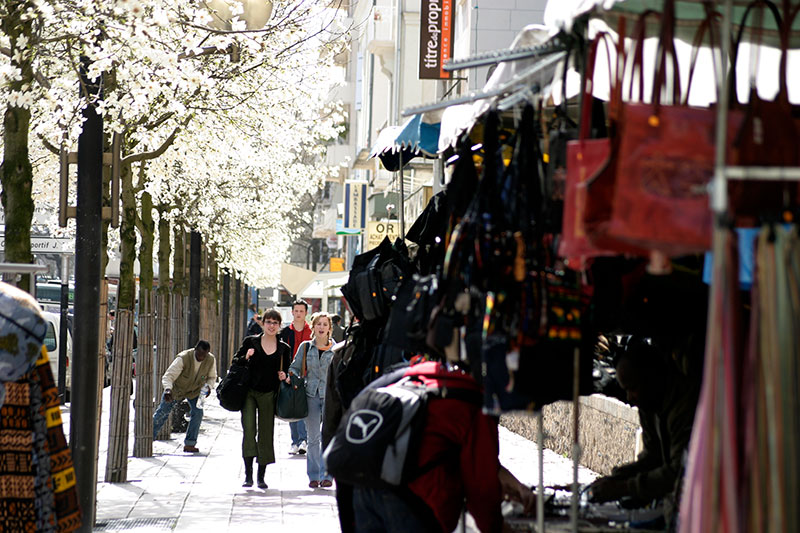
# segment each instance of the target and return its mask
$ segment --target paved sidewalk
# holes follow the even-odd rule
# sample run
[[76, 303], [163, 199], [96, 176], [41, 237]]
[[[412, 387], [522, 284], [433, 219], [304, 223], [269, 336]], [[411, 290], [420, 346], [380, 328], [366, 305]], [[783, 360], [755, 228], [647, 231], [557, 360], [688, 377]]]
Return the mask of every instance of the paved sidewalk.
[[[299, 533], [307, 531], [330, 532], [339, 531], [334, 489], [308, 489], [305, 456], [292, 456], [288, 453], [290, 438], [288, 423], [276, 420], [275, 443], [276, 463], [267, 468], [266, 480], [269, 486], [266, 490], [240, 487], [244, 477], [241, 455], [241, 430], [238, 413], [230, 413], [220, 407], [213, 393], [207, 405], [197, 444], [200, 454], [183, 453], [183, 433], [173, 433], [170, 441], [155, 441], [152, 458], [129, 457], [127, 483], [103, 483], [108, 442], [108, 387], [104, 391], [104, 402], [98, 470], [96, 531], [187, 532], [240, 533], [262, 531]], [[536, 444], [501, 427], [501, 462], [529, 486], [538, 482], [538, 457]], [[550, 484], [567, 484], [572, 480], [572, 462], [556, 453], [545, 450], [545, 483]], [[69, 436], [69, 411], [67, 406], [62, 408], [65, 431]], [[582, 467], [580, 477], [582, 482], [590, 481], [595, 475]], [[133, 414], [131, 409], [130, 451], [133, 446]]]

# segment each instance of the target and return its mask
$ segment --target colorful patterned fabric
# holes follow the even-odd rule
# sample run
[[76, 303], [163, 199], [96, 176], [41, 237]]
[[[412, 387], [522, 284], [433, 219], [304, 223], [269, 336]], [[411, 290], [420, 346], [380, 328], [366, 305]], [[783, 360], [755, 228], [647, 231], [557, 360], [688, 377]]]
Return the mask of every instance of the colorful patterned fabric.
[[45, 422], [46, 432], [45, 442], [48, 459], [57, 531], [63, 533], [74, 531], [81, 525], [81, 512], [78, 501], [75, 472], [69, 448], [63, 430], [58, 392], [52, 373], [46, 349], [42, 348], [42, 355], [36, 363], [36, 368], [34, 372], [34, 380], [41, 389], [42, 401], [39, 412]]
[[26, 380], [6, 384], [6, 400], [0, 411], [0, 531], [5, 532], [35, 533], [36, 529], [35, 494], [35, 481], [33, 461], [33, 424], [30, 405], [30, 388]]
[[63, 432], [58, 395], [53, 378], [46, 349], [42, 348], [35, 369], [15, 382], [7, 383], [6, 403], [0, 409], [0, 533], [54, 532], [67, 533], [75, 530], [81, 525], [81, 514], [77, 497], [75, 474], [70, 452]]
[[0, 407], [5, 395], [5, 383], [15, 381], [31, 370], [42, 346], [47, 327], [38, 305], [31, 295], [6, 283], [0, 282]]

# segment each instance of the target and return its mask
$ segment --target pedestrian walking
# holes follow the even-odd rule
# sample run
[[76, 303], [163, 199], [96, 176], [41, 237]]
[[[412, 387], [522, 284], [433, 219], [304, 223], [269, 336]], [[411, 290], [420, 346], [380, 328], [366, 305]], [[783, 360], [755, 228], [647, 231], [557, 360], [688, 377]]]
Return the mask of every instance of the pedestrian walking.
[[291, 348], [277, 337], [281, 323], [281, 316], [278, 311], [271, 309], [263, 313], [262, 323], [263, 333], [246, 337], [232, 361], [232, 365], [248, 366], [249, 371], [248, 392], [241, 413], [241, 421], [243, 433], [242, 444], [242, 455], [245, 467], [245, 476], [244, 487], [251, 487], [253, 483], [253, 464], [256, 459], [258, 464], [257, 479], [258, 487], [262, 489], [268, 488], [265, 478], [266, 466], [275, 462], [274, 444], [273, 440], [274, 430], [275, 403], [280, 381], [286, 379], [287, 375], [282, 369], [288, 369], [291, 362]]
[[332, 337], [336, 343], [343, 341], [345, 333], [343, 328], [340, 326], [341, 321], [341, 317], [337, 314], [331, 315], [332, 329]]
[[324, 312], [313, 315], [311, 327], [313, 334], [312, 340], [301, 343], [292, 363], [289, 368], [289, 372], [296, 376], [303, 376], [303, 359], [305, 354], [306, 366], [306, 393], [308, 401], [308, 415], [305, 420], [308, 434], [307, 469], [309, 480], [309, 487], [314, 488], [332, 486], [332, 478], [326, 473], [322, 458], [321, 435], [322, 414], [323, 410], [329, 365], [333, 355], [332, 346], [330, 317]]
[[250, 320], [247, 326], [246, 331], [246, 336], [250, 336], [257, 335], [262, 333], [262, 325], [261, 327], [262, 318], [256, 312]]
[[[280, 333], [279, 338], [290, 346], [292, 357], [296, 356], [299, 347], [301, 343], [312, 338], [312, 331], [310, 326], [306, 322], [306, 318], [308, 310], [308, 305], [304, 300], [300, 299], [292, 302], [292, 312], [293, 320], [291, 324], [283, 328]], [[291, 445], [290, 454], [294, 455], [306, 453], [307, 445], [307, 432], [304, 420], [290, 423]]]
[[210, 342], [201, 339], [194, 347], [179, 353], [162, 377], [162, 385], [164, 390], [160, 404], [153, 416], [153, 436], [158, 434], [172, 409], [176, 403], [186, 398], [190, 406], [190, 420], [188, 425], [184, 442], [184, 452], [195, 453], [199, 452], [196, 444], [203, 416], [203, 408], [197, 405], [201, 392], [207, 397], [215, 386], [217, 377], [215, 357], [210, 352]]

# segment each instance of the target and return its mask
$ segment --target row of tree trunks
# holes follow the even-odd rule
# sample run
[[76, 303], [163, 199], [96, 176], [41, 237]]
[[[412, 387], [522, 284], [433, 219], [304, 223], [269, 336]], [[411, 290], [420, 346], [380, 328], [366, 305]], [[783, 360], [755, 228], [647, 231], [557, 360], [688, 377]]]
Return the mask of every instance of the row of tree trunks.
[[132, 349], [134, 318], [134, 314], [131, 310], [118, 308], [116, 312], [113, 348], [113, 361], [112, 366], [110, 418], [108, 454], [105, 476], [105, 482], [127, 482], [128, 442], [130, 415], [130, 402], [132, 379]]
[[154, 296], [154, 290], [140, 290], [139, 308], [138, 343], [136, 366], [136, 393], [134, 401], [135, 414], [134, 429], [135, 436], [133, 453], [135, 457], [152, 457], [154, 396], [153, 392], [153, 361], [154, 321], [152, 301]]
[[[158, 293], [155, 300], [156, 316], [156, 345], [157, 349], [155, 366], [154, 387], [154, 408], [159, 404], [163, 391], [163, 387], [161, 382], [161, 378], [164, 374], [171, 363], [173, 358], [171, 333], [170, 306], [171, 299], [169, 292], [165, 293]], [[165, 423], [159, 434], [154, 437], [160, 440], [166, 440], [170, 438], [170, 433], [171, 423]]]
[[[171, 305], [172, 300], [171, 295], [170, 259], [172, 246], [171, 225], [166, 215], [169, 210], [169, 206], [161, 204], [158, 208], [159, 216], [158, 230], [159, 234], [158, 262], [159, 266], [159, 284], [155, 301], [156, 317], [156, 344], [157, 348], [155, 364], [154, 389], [154, 409], [159, 405], [163, 392], [162, 377], [173, 360], [172, 342]], [[159, 434], [154, 437], [160, 440], [170, 439], [171, 417], [162, 427]]]
[[[106, 346], [108, 327], [108, 291], [109, 283], [107, 277], [101, 281], [100, 288], [100, 306], [99, 319], [100, 323], [99, 334], [98, 367], [98, 386], [99, 392], [97, 396], [96, 436], [98, 444], [100, 441], [100, 433], [102, 420], [100, 414], [102, 413], [103, 393], [106, 377]], [[96, 460], [99, 459], [99, 445], [98, 447]]]

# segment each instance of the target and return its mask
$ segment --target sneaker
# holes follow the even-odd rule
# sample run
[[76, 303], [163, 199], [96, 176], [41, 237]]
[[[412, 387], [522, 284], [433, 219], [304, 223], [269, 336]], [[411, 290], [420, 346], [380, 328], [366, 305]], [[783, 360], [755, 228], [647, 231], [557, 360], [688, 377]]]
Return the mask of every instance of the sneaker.
[[307, 443], [308, 442], [304, 441], [297, 446], [299, 455], [300, 454], [306, 454], [307, 450]]
[[320, 486], [324, 488], [328, 488], [332, 487], [333, 484], [331, 480], [325, 479], [320, 482]]
[[198, 453], [199, 451], [199, 449], [192, 445], [185, 445], [183, 449], [184, 452], [191, 453]]
[[309, 488], [318, 488], [320, 484], [318, 481], [314, 480], [313, 480], [309, 482]]
[[290, 448], [290, 455], [297, 455], [299, 452], [299, 446], [296, 444], [292, 444]]

